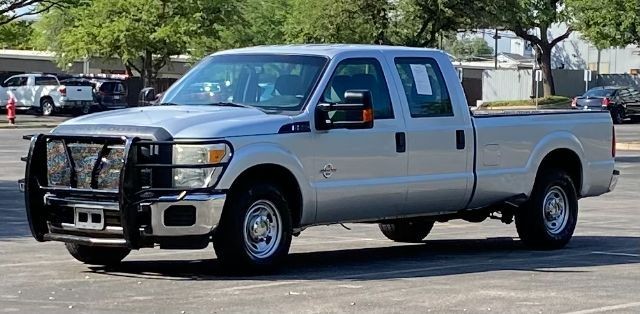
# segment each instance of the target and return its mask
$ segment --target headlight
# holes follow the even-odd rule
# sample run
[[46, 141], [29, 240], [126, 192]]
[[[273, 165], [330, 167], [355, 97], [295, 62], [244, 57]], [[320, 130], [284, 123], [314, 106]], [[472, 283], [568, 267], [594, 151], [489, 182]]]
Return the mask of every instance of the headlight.
[[[228, 161], [230, 157], [230, 148], [225, 144], [216, 144], [214, 145], [175, 145], [173, 151], [173, 162], [175, 165], [186, 164], [215, 164]], [[173, 186], [183, 188], [196, 188], [209, 187], [216, 182], [221, 172], [221, 167], [212, 167], [208, 168], [201, 168], [195, 169], [181, 168], [173, 169]]]

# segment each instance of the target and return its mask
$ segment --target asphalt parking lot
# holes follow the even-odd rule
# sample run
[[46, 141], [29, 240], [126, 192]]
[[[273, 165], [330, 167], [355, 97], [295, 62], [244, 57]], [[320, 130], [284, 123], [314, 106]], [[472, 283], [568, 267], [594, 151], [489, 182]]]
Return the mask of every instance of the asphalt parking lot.
[[[216, 312], [358, 312], [563, 313], [640, 313], [640, 210], [638, 206], [640, 179], [640, 152], [619, 153], [617, 168], [623, 173], [614, 193], [580, 201], [580, 216], [575, 237], [566, 249], [555, 251], [529, 251], [518, 242], [514, 226], [492, 221], [476, 224], [459, 221], [437, 224], [432, 233], [423, 244], [395, 244], [385, 239], [374, 225], [347, 224], [351, 231], [338, 226], [313, 227], [294, 239], [290, 259], [280, 273], [268, 276], [242, 277], [228, 276], [219, 269], [212, 247], [199, 251], [164, 251], [149, 249], [133, 253], [117, 268], [88, 267], [72, 259], [60, 243], [38, 243], [30, 237], [22, 199], [15, 182], [22, 176], [23, 165], [18, 159], [26, 152], [27, 142], [20, 139], [21, 135], [39, 130], [0, 130], [0, 239], [0, 312], [100, 313], [105, 312], [211, 313]], [[619, 136], [634, 138], [634, 129], [624, 126]]]

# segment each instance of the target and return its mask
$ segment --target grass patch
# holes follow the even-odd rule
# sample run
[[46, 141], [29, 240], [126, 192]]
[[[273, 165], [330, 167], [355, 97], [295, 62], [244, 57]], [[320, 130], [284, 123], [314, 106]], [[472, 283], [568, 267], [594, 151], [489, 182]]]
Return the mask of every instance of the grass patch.
[[[569, 108], [571, 103], [571, 99], [567, 97], [561, 96], [549, 96], [551, 97], [538, 98], [538, 106], [548, 109], [558, 109]], [[501, 107], [528, 107], [535, 106], [535, 99], [529, 99], [527, 100], [520, 100], [500, 101], [496, 101], [483, 103], [482, 108], [493, 108], [498, 109]]]

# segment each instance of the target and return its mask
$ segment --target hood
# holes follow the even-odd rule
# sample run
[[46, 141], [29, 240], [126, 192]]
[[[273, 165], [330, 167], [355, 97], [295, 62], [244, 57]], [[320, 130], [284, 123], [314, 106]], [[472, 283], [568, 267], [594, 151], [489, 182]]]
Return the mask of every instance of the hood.
[[93, 134], [98, 132], [102, 134], [133, 135], [139, 130], [154, 129], [162, 129], [174, 138], [208, 138], [241, 136], [267, 134], [276, 134], [283, 125], [293, 122], [290, 116], [274, 114], [267, 114], [257, 109], [247, 108], [212, 106], [151, 106], [109, 111], [79, 117], [66, 121], [52, 132], [56, 133]]

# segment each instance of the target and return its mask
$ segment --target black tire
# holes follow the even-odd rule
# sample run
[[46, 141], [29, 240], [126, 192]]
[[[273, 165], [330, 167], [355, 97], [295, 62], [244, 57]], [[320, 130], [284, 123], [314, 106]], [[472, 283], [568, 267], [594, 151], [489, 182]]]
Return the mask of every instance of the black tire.
[[[282, 264], [288, 253], [292, 237], [292, 227], [290, 211], [286, 196], [282, 193], [280, 187], [274, 184], [265, 182], [242, 186], [232, 189], [224, 209], [220, 224], [215, 232], [213, 242], [216, 254], [223, 267], [231, 271], [239, 273], [267, 272], [272, 271]], [[273, 212], [270, 216], [266, 215], [262, 221], [272, 223], [279, 220], [279, 229], [272, 226], [262, 226], [266, 231], [256, 228], [250, 229], [257, 224], [252, 222], [254, 218], [264, 216], [256, 215], [250, 215], [256, 208], [256, 206], [270, 207]], [[256, 248], [251, 244], [263, 243], [267, 246], [274, 245], [266, 254], [256, 253]], [[274, 231], [274, 235], [270, 237], [264, 233]], [[253, 238], [258, 237], [262, 239]]]
[[624, 109], [620, 108], [616, 108], [611, 111], [612, 120], [614, 124], [622, 124], [624, 121]]
[[387, 238], [396, 242], [417, 243], [421, 242], [431, 231], [434, 225], [434, 221], [419, 219], [409, 219], [405, 220], [400, 220], [389, 223], [380, 223], [379, 227], [382, 232]]
[[46, 99], [41, 100], [40, 113], [44, 116], [50, 116], [55, 114], [56, 110], [55, 106], [52, 100], [48, 98], [44, 98]]
[[[546, 250], [563, 248], [571, 239], [575, 230], [578, 216], [578, 200], [576, 190], [572, 180], [565, 171], [553, 168], [542, 170], [536, 179], [530, 200], [517, 210], [515, 217], [517, 231], [524, 244], [532, 248]], [[560, 201], [557, 197], [558, 195], [564, 199]], [[561, 204], [562, 210], [558, 209]], [[552, 217], [562, 217], [555, 219]]]
[[94, 265], [109, 266], [118, 264], [129, 254], [131, 250], [127, 248], [111, 247], [96, 247], [67, 243], [65, 245], [70, 254], [77, 260], [86, 264]]

